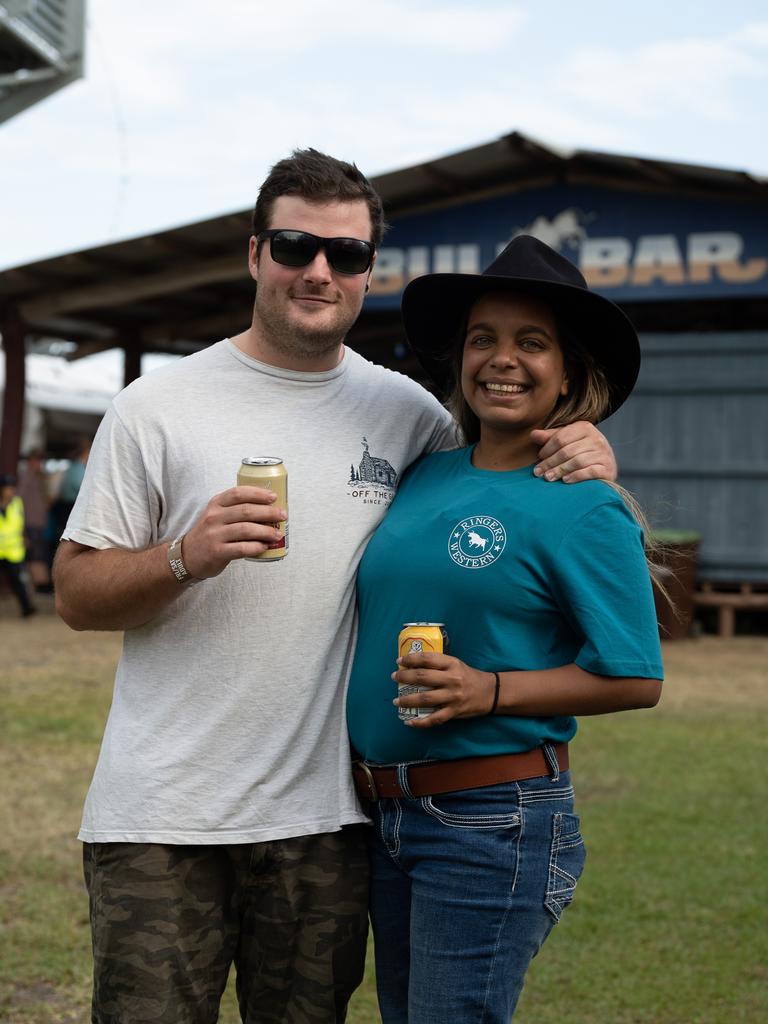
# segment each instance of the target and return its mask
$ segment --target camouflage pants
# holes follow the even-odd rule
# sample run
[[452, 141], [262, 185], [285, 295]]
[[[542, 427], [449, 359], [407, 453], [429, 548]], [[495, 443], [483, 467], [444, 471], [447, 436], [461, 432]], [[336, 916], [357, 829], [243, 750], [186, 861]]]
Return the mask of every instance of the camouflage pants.
[[368, 880], [367, 825], [345, 827], [341, 832], [246, 845], [195, 846], [119, 843], [84, 844], [84, 872], [89, 895], [94, 959], [93, 1024], [214, 1024], [231, 963], [235, 963], [237, 996], [242, 1020], [248, 1024], [328, 1024], [345, 1021], [348, 999], [362, 980], [367, 932]]

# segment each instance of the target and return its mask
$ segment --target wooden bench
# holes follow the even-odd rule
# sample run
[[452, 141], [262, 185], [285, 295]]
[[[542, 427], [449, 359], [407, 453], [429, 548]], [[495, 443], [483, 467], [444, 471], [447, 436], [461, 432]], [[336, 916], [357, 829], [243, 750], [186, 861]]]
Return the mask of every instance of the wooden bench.
[[723, 637], [732, 637], [735, 632], [735, 615], [737, 610], [768, 610], [768, 583], [723, 584], [705, 581], [694, 595], [695, 606], [708, 607], [716, 607], [718, 611], [718, 636]]

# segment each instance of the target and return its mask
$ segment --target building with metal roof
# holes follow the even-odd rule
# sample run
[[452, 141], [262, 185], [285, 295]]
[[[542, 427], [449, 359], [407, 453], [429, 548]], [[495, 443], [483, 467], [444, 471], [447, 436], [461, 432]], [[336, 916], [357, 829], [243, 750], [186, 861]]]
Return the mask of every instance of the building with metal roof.
[[[418, 377], [420, 372], [405, 346], [399, 316], [399, 298], [407, 280], [431, 271], [480, 271], [516, 232], [533, 232], [578, 263], [593, 288], [622, 305], [641, 333], [645, 362], [636, 393], [604, 427], [616, 449], [624, 483], [639, 496], [657, 525], [697, 530], [703, 536], [700, 573], [711, 580], [768, 580], [768, 521], [754, 510], [768, 504], [768, 180], [746, 172], [577, 149], [558, 149], [516, 132], [489, 143], [373, 178], [391, 226], [378, 256], [371, 292], [348, 342], [367, 357]], [[10, 379], [18, 390], [25, 344], [51, 338], [67, 339], [77, 356], [117, 346], [126, 351], [126, 381], [139, 374], [141, 353], [156, 351], [187, 353], [247, 327], [254, 289], [246, 265], [250, 209], [169, 230], [40, 261], [0, 272], [0, 316]], [[0, 460], [9, 465], [16, 457], [20, 406], [5, 402]]]

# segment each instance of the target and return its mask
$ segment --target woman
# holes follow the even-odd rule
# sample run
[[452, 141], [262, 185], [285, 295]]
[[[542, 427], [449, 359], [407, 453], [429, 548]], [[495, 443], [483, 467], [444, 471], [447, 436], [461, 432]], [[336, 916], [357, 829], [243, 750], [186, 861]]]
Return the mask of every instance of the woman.
[[[583, 419], [598, 421], [617, 409], [632, 389], [640, 364], [636, 332], [616, 306], [590, 291], [576, 267], [535, 238], [517, 237], [482, 275], [430, 275], [412, 282], [404, 294], [403, 313], [408, 338], [427, 371], [445, 388], [455, 366], [453, 405], [469, 447], [426, 457], [406, 475], [388, 515], [368, 546], [359, 574], [360, 631], [347, 704], [351, 741], [365, 763], [354, 768], [361, 794], [371, 795], [374, 824], [372, 903], [379, 999], [384, 1024], [443, 1024], [447, 1021], [507, 1022], [514, 1012], [528, 965], [572, 898], [585, 859], [568, 768], [567, 744], [577, 730], [574, 716], [653, 706], [660, 696], [662, 669], [652, 593], [640, 526], [616, 488], [595, 480], [574, 488], [547, 485], [532, 473], [537, 456], [530, 430]], [[408, 653], [389, 677], [398, 633], [406, 621], [444, 622], [451, 645], [450, 654]], [[398, 711], [418, 708], [433, 713], [400, 721]], [[394, 683], [422, 689], [397, 698]]]

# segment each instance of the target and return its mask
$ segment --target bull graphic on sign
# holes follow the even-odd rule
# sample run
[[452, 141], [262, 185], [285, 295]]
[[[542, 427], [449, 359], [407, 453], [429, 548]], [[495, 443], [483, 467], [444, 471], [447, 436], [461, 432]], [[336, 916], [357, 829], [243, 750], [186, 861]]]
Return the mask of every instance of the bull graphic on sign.
[[524, 234], [532, 235], [559, 252], [566, 245], [572, 249], [578, 249], [581, 244], [587, 236], [586, 225], [596, 218], [596, 214], [586, 214], [576, 208], [568, 208], [563, 210], [550, 219], [544, 216], [538, 216], [529, 225], [517, 228], [511, 238]]

